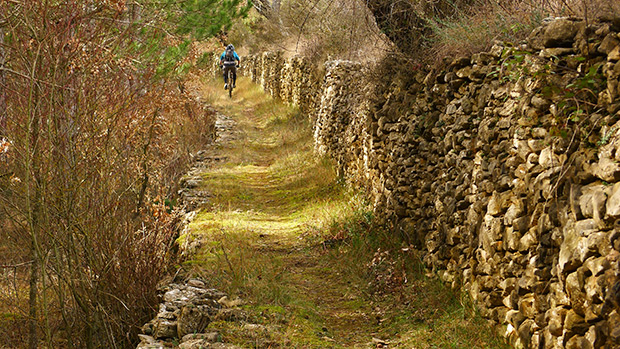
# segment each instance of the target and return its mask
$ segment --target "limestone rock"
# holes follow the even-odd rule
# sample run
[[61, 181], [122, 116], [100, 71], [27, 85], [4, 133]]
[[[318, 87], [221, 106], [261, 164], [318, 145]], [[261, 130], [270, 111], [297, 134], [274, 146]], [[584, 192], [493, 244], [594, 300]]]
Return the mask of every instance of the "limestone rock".
[[559, 165], [560, 163], [559, 157], [555, 154], [551, 147], [547, 147], [543, 149], [542, 149], [540, 154], [539, 157], [539, 162], [542, 167], [546, 169], [548, 169]]
[[537, 312], [536, 309], [537, 308], [535, 295], [531, 293], [521, 296], [518, 303], [519, 311], [524, 317], [528, 318], [533, 319]]
[[620, 217], [620, 183], [617, 183], [612, 187], [610, 195], [606, 203], [606, 212], [608, 216], [615, 217]]
[[492, 251], [495, 249], [496, 243], [502, 236], [503, 224], [501, 218], [497, 218], [487, 214], [484, 218], [480, 233], [480, 243], [483, 248], [487, 251]]
[[544, 32], [543, 39], [543, 45], [548, 48], [553, 47], [570, 47], [572, 44], [578, 29], [574, 22], [566, 19], [559, 19], [550, 23], [547, 27]]
[[598, 52], [607, 55], [620, 45], [620, 41], [617, 36], [613, 33], [611, 33], [606, 36], [605, 37], [601, 43], [598, 49]]
[[526, 318], [520, 311], [514, 310], [508, 310], [505, 316], [505, 321], [510, 324], [517, 329]]
[[599, 184], [594, 184], [582, 188], [583, 195], [580, 197], [579, 202], [581, 213], [587, 218], [595, 218], [595, 220], [600, 220], [605, 217], [605, 207], [607, 199], [606, 186]]
[[613, 344], [620, 345], [620, 314], [619, 314], [617, 309], [612, 311], [613, 312], [609, 314], [608, 319], [608, 326], [609, 336]]
[[561, 307], [556, 307], [548, 310], [545, 314], [545, 318], [548, 324], [548, 329], [552, 335], [557, 336], [561, 336], [563, 332], [564, 322], [566, 315], [568, 311], [566, 308], [559, 306]]
[[586, 229], [588, 228], [592, 228], [594, 224], [594, 220], [585, 220], [578, 224], [566, 226], [564, 229], [564, 238], [560, 250], [558, 260], [558, 267], [560, 272], [565, 273], [573, 271], [589, 257], [593, 255], [593, 251], [590, 251], [587, 241], [587, 235], [594, 231], [593, 229]]
[[211, 307], [202, 305], [186, 304], [181, 310], [178, 320], [178, 337], [180, 338], [188, 334], [197, 333], [201, 333], [207, 326], [211, 320]]
[[136, 349], [163, 349], [166, 347], [161, 343], [160, 343], [150, 336], [142, 334], [138, 335], [141, 341], [137, 346]]
[[574, 310], [569, 310], [566, 315], [564, 326], [565, 331], [570, 335], [578, 334], [579, 335], [584, 335], [587, 331], [589, 327], [582, 316], [578, 315]]
[[531, 249], [536, 247], [537, 246], [539, 242], [538, 235], [538, 230], [534, 228], [533, 228], [527, 231], [527, 233], [523, 235], [519, 241], [519, 245], [518, 249], [523, 252]]
[[597, 276], [601, 274], [606, 270], [608, 270], [611, 266], [609, 260], [605, 257], [592, 257], [590, 258], [584, 262], [584, 267], [586, 268], [591, 272], [593, 276]]
[[592, 344], [585, 337], [579, 336], [574, 336], [570, 338], [566, 344], [565, 348], [568, 349], [592, 349], [594, 348]]
[[604, 278], [599, 276], [589, 276], [586, 281], [584, 287], [586, 292], [587, 300], [590, 304], [594, 303], [599, 304], [603, 302], [605, 297], [604, 296]]
[[506, 226], [510, 226], [513, 224], [514, 220], [518, 218], [523, 216], [525, 212], [525, 209], [524, 204], [522, 200], [514, 200], [510, 205], [507, 210], [504, 216], [504, 223]]
[[618, 45], [608, 53], [608, 58], [607, 56], [608, 61], [613, 62], [615, 62], [620, 61], [620, 45]]
[[493, 216], [497, 216], [501, 213], [506, 211], [512, 203], [512, 192], [506, 192], [502, 193], [494, 192], [489, 201], [487, 207], [487, 213]]
[[529, 344], [531, 342], [532, 334], [539, 328], [535, 321], [531, 319], [525, 319], [527, 320], [523, 321], [519, 327], [517, 332], [519, 337], [521, 341], [525, 345]]
[[155, 322], [154, 326], [153, 337], [157, 339], [173, 338], [177, 338], [177, 322], [159, 318]]
[[573, 272], [567, 276], [566, 281], [566, 289], [569, 297], [573, 306], [574, 311], [583, 316], [585, 315], [586, 300], [586, 296], [584, 292], [584, 286], [585, 284], [583, 272]]
[[219, 332], [215, 331], [210, 331], [212, 332], [200, 333], [196, 333], [188, 334], [182, 337], [181, 342], [184, 342], [192, 340], [202, 340], [211, 343], [217, 342], [221, 340], [221, 336]]
[[605, 181], [610, 182], [615, 182], [620, 181], [620, 165], [618, 162], [607, 157], [602, 157], [599, 162], [592, 164], [591, 168], [594, 176]]

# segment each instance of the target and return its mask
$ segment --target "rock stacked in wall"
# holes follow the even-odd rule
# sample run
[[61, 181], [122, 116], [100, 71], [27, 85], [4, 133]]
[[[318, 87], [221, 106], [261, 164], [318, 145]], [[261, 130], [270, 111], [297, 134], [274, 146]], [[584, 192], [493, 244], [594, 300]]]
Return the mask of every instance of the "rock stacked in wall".
[[505, 335], [515, 347], [558, 348], [620, 347], [620, 98], [620, 18], [609, 18], [593, 24], [566, 18], [549, 21], [533, 32], [526, 44], [515, 47], [496, 44], [490, 51], [456, 59], [442, 72], [415, 70], [371, 92], [366, 90], [370, 68], [349, 62], [326, 63], [324, 76], [317, 78], [312, 67], [299, 58], [289, 59], [270, 53], [247, 60], [251, 77], [275, 96], [303, 106], [303, 110], [313, 116], [317, 149], [335, 158], [348, 180], [368, 190], [378, 215], [393, 223], [395, 228], [423, 251], [425, 263], [445, 281], [465, 288], [486, 317], [503, 326]]

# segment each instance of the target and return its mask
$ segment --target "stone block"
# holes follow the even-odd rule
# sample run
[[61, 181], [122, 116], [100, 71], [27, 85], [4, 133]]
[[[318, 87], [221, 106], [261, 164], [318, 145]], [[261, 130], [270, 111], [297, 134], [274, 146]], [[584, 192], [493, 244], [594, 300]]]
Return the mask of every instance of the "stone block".
[[531, 319], [525, 319], [518, 328], [517, 332], [521, 343], [525, 346], [529, 345], [531, 341], [532, 336], [539, 328], [535, 321]]
[[520, 297], [518, 304], [519, 311], [524, 317], [532, 319], [534, 318], [537, 312], [536, 309], [537, 308], [535, 295], [533, 293], [529, 293]]
[[556, 336], [550, 333], [550, 332], [547, 328], [543, 328], [543, 336], [545, 344], [544, 346], [538, 348], [552, 349], [555, 348], [562, 348], [563, 346], [563, 339], [561, 335], [560, 336]]
[[608, 33], [602, 41], [598, 48], [598, 52], [604, 54], [604, 55], [608, 55], [613, 52], [614, 49], [620, 45], [620, 41], [615, 33]]
[[[606, 191], [607, 187], [601, 184], [595, 184], [586, 186], [581, 189], [582, 193], [583, 193], [579, 199], [579, 204], [581, 212], [585, 218], [592, 218], [596, 216], [599, 220], [605, 216], [605, 206], [607, 199]], [[594, 211], [596, 206], [596, 212]]]
[[599, 348], [604, 347], [604, 343], [608, 337], [605, 333], [606, 328], [606, 324], [603, 320], [590, 327], [588, 331], [584, 336], [594, 348]]
[[480, 246], [485, 250], [490, 252], [495, 251], [496, 247], [496, 243], [501, 239], [503, 230], [503, 224], [501, 218], [497, 218], [487, 214], [484, 216], [482, 226], [481, 225], [479, 240], [480, 238]]
[[615, 183], [611, 190], [609, 197], [606, 202], [606, 214], [611, 217], [615, 218], [620, 217], [620, 183]]
[[568, 349], [592, 349], [594, 348], [592, 344], [584, 337], [580, 336], [572, 336], [566, 343], [565, 348]]
[[523, 140], [514, 139], [513, 142], [513, 148], [516, 154], [517, 155], [518, 155], [521, 160], [525, 162], [532, 151], [527, 141]]
[[620, 164], [614, 159], [608, 158], [610, 157], [602, 156], [598, 162], [591, 165], [591, 170], [593, 175], [602, 180], [609, 182], [616, 182], [620, 181]]
[[527, 233], [529, 226], [531, 218], [527, 216], [523, 216], [523, 217], [516, 218], [514, 219], [512, 224], [515, 231], [520, 233], [521, 234]]
[[565, 307], [555, 307], [550, 309], [546, 311], [545, 315], [545, 319], [548, 325], [547, 327], [550, 333], [554, 336], [561, 336], [563, 332], [565, 318], [568, 311]]
[[530, 229], [529, 229], [527, 233], [523, 235], [519, 241], [519, 251], [525, 252], [526, 251], [533, 249], [539, 244], [538, 233], [537, 229], [538, 228], [534, 227]]
[[[574, 270], [584, 262], [588, 258], [595, 254], [600, 243], [601, 236], [598, 231], [594, 229], [595, 225], [594, 219], [588, 219], [577, 222], [573, 225], [570, 224], [564, 227], [564, 238], [560, 250], [558, 261], [558, 267], [560, 272], [570, 272]], [[591, 237], [588, 235], [594, 235]]]
[[556, 47], [571, 47], [574, 39], [577, 33], [578, 29], [577, 25], [572, 21], [565, 19], [557, 19], [549, 24], [545, 29], [543, 36], [542, 34], [543, 41], [542, 43], [545, 48]]
[[178, 321], [178, 326], [177, 330], [179, 338], [192, 333], [201, 333], [207, 326], [211, 320], [211, 308], [208, 306], [189, 304], [182, 308]]
[[136, 349], [164, 349], [165, 347], [164, 345], [160, 343], [154, 338], [150, 336], [142, 334], [139, 334], [140, 342], [137, 346]]
[[557, 282], [552, 282], [549, 286], [550, 292], [548, 298], [549, 304], [552, 308], [557, 307], [570, 307], [571, 304], [568, 296], [566, 293], [562, 284], [556, 281]]
[[177, 336], [177, 321], [172, 321], [165, 319], [158, 318], [154, 322], [154, 326], [153, 337], [157, 339], [176, 338]]
[[554, 167], [560, 165], [559, 156], [555, 154], [552, 148], [551, 147], [547, 147], [543, 149], [542, 149], [539, 156], [539, 163], [542, 167], [546, 169]]
[[508, 226], [512, 225], [513, 221], [518, 218], [523, 216], [525, 213], [525, 206], [522, 199], [514, 199], [510, 204], [504, 215], [504, 225]]
[[607, 58], [609, 62], [616, 62], [620, 60], [620, 45], [618, 45], [610, 51]]
[[611, 312], [608, 317], [607, 324], [608, 326], [607, 331], [609, 334], [609, 338], [614, 345], [620, 345], [620, 315], [617, 309]]
[[567, 334], [569, 338], [575, 335], [584, 335], [588, 331], [589, 327], [585, 320], [582, 316], [578, 314], [572, 309], [567, 312], [564, 323], [565, 337]]
[[566, 279], [565, 284], [566, 290], [571, 302], [573, 308], [579, 315], [584, 316], [587, 299], [584, 291], [585, 279], [583, 272], [581, 269], [576, 272], [569, 274]]
[[494, 191], [487, 205], [487, 213], [493, 216], [497, 216], [506, 211], [511, 205], [513, 200], [517, 201], [516, 200], [512, 192], [508, 191], [501, 193]]

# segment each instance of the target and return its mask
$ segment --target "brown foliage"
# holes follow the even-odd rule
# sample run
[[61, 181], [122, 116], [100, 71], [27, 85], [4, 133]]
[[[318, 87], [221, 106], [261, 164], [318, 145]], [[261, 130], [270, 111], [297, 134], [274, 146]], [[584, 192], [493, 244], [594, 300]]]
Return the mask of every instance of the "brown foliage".
[[[0, 145], [0, 250], [12, 252], [3, 256], [0, 283], [0, 334], [9, 346], [35, 345], [109, 348], [130, 346], [138, 327], [148, 319], [156, 302], [155, 287], [170, 268], [170, 252], [178, 225], [178, 214], [164, 205], [164, 198], [173, 190], [171, 185], [189, 163], [190, 153], [211, 138], [214, 120], [211, 113], [181, 88], [183, 81], [161, 73], [160, 58], [166, 49], [178, 42], [166, 38], [161, 29], [132, 24], [123, 1], [31, 1], [27, 4], [16, 1], [0, 3], [0, 18], [6, 37], [0, 45], [6, 54], [6, 63], [1, 69], [2, 113], [6, 115], [0, 132], [3, 136]], [[27, 335], [25, 323], [34, 326]]]
[[506, 0], [492, 1], [486, 0], [464, 1], [441, 0], [432, 2], [415, 0], [400, 1], [384, 0], [370, 0], [367, 5], [375, 17], [379, 27], [397, 47], [400, 54], [414, 61], [428, 63], [441, 63], [446, 58], [470, 54], [482, 51], [492, 46], [495, 40], [517, 43], [527, 37], [531, 30], [540, 24], [545, 17], [562, 16], [578, 16], [592, 21], [602, 16], [611, 16], [620, 14], [620, 9], [617, 2], [606, 0], [587, 1], [579, 0]]

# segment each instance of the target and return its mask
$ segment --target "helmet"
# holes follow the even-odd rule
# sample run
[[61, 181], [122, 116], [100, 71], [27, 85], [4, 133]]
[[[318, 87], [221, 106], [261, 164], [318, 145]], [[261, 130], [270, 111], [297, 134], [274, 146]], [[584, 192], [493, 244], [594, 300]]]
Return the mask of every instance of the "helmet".
[[227, 47], [227, 51], [229, 49], [234, 51], [235, 49], [233, 45], [234, 44], [229, 44]]

